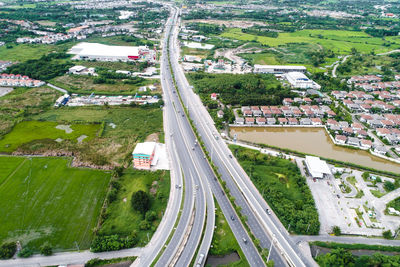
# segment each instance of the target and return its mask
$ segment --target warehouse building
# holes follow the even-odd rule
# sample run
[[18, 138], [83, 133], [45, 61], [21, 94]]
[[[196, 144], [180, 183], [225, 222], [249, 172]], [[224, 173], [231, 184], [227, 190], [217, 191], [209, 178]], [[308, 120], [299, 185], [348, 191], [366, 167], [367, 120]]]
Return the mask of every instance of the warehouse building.
[[256, 65], [258, 64], [254, 65], [254, 69], [253, 72], [256, 73], [262, 73], [281, 74], [291, 72], [298, 72], [305, 73], [306, 71], [306, 67], [302, 66], [296, 66], [276, 65]]
[[285, 76], [287, 80], [293, 88], [308, 89], [319, 89], [322, 87], [315, 82], [307, 77], [304, 73], [300, 72], [287, 72]]
[[[68, 52], [70, 54], [74, 54], [73, 60], [87, 60], [110, 61], [119, 61], [142, 60], [146, 59], [149, 60], [155, 60], [155, 51], [151, 50], [146, 46], [112, 46], [96, 43], [92, 43], [82, 42], [72, 47]], [[152, 55], [149, 57], [150, 53]]]
[[306, 155], [305, 160], [306, 167], [312, 178], [317, 178], [321, 179], [324, 178], [328, 178], [332, 176], [332, 173], [329, 167], [325, 161], [320, 160], [320, 158], [312, 156], [307, 156]]

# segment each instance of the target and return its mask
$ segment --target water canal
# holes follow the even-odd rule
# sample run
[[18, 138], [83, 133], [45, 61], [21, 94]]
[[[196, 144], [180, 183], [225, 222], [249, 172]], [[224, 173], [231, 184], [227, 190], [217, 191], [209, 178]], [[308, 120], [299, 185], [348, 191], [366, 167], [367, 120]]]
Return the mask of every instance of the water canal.
[[240, 140], [255, 143], [261, 143], [273, 146], [290, 149], [301, 152], [342, 161], [349, 162], [359, 165], [370, 167], [375, 169], [400, 173], [400, 164], [395, 163], [375, 156], [366, 151], [350, 149], [345, 147], [335, 145], [323, 128], [319, 128], [265, 127], [231, 127], [230, 133], [232, 137], [236, 134], [238, 140]]

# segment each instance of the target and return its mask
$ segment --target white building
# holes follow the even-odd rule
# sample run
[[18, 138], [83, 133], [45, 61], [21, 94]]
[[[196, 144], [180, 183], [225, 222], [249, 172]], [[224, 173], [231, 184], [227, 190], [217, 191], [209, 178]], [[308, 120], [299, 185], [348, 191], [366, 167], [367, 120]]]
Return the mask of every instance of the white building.
[[139, 60], [147, 54], [148, 54], [152, 51], [146, 46], [141, 46], [137, 47], [133, 46], [112, 46], [96, 43], [92, 43], [82, 42], [72, 47], [68, 52], [70, 54], [75, 54], [75, 56], [71, 59], [86, 60], [111, 61], [120, 61]]
[[306, 67], [302, 66], [296, 66], [276, 65], [260, 65], [256, 64], [255, 63], [253, 72], [256, 73], [264, 73], [279, 74], [291, 72], [298, 72], [305, 73], [306, 71]]
[[307, 77], [306, 75], [301, 72], [289, 72], [285, 75], [287, 80], [291, 85], [291, 86], [295, 88], [306, 89], [319, 89], [321, 88], [320, 85], [319, 85], [312, 80]]
[[332, 173], [329, 167], [325, 161], [320, 160], [320, 158], [312, 156], [306, 156], [305, 160], [306, 166], [312, 178], [321, 178], [328, 177], [332, 176]]

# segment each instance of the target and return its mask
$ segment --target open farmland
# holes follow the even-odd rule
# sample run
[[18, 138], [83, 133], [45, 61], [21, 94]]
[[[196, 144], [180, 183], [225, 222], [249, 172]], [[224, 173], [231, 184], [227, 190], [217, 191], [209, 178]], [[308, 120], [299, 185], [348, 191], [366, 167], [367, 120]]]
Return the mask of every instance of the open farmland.
[[[101, 126], [100, 124], [81, 124], [63, 125], [56, 122], [27, 121], [24, 121], [17, 124], [10, 133], [6, 134], [3, 139], [0, 140], [0, 151], [9, 153], [15, 150], [20, 146], [35, 140], [50, 139], [55, 140], [59, 138], [65, 140], [70, 140], [74, 142], [78, 142], [78, 138], [83, 135], [88, 136], [82, 140], [87, 141], [95, 137]], [[55, 127], [66, 128], [65, 130], [57, 128]]]
[[76, 248], [75, 241], [82, 250], [88, 248], [93, 237], [92, 229], [96, 226], [101, 207], [103, 203], [110, 177], [108, 173], [96, 170], [71, 168], [68, 167], [70, 159], [64, 158], [52, 158], [36, 157], [30, 158], [1, 156], [0, 161], [0, 208], [0, 243], [7, 240], [12, 241], [19, 240], [23, 245], [27, 245], [36, 252], [45, 242], [49, 244], [56, 250]]
[[350, 53], [352, 48], [353, 48], [362, 53], [369, 53], [373, 51], [376, 53], [384, 52], [396, 49], [400, 47], [400, 37], [396, 36], [392, 37], [387, 37], [386, 41], [376, 37], [372, 37], [363, 32], [335, 30], [302, 30], [290, 33], [279, 33], [279, 37], [275, 38], [244, 33], [242, 33], [240, 29], [234, 28], [236, 29], [230, 29], [220, 35], [223, 37], [246, 41], [253, 41], [273, 47], [291, 43], [303, 43], [318, 44], [326, 49], [330, 49], [336, 53], [342, 54], [346, 54]]

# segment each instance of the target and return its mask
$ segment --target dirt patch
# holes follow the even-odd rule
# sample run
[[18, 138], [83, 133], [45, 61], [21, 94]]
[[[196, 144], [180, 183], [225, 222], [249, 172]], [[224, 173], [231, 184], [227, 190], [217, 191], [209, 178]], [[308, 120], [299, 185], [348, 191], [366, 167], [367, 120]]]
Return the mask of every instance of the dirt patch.
[[159, 133], [154, 133], [150, 134], [150, 135], [146, 137], [145, 142], [159, 142]]
[[68, 134], [73, 132], [73, 129], [70, 128], [70, 125], [58, 125], [54, 128], [61, 130], [63, 130]]

